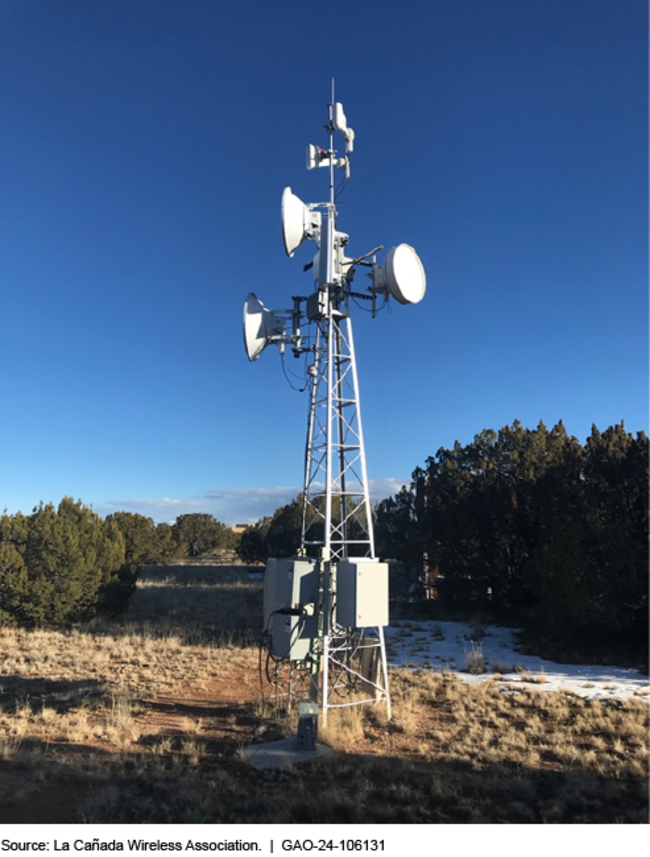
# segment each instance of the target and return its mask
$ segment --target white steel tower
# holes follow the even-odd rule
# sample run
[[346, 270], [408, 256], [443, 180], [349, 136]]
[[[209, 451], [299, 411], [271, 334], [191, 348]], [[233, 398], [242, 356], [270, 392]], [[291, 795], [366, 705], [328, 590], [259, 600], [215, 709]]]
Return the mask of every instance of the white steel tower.
[[[287, 704], [304, 697], [321, 708], [325, 719], [329, 708], [384, 701], [390, 717], [390, 699], [383, 627], [388, 624], [388, 566], [376, 559], [350, 306], [350, 298], [371, 301], [372, 314], [376, 314], [378, 296], [385, 302], [391, 296], [402, 304], [415, 303], [423, 298], [426, 286], [424, 270], [415, 250], [404, 243], [388, 251], [384, 265], [378, 266], [374, 255], [381, 246], [357, 258], [345, 255], [350, 236], [337, 230], [334, 181], [335, 169], [344, 169], [347, 182], [355, 136], [333, 94], [329, 110], [329, 147], [307, 146], [307, 169], [324, 167], [329, 169], [329, 201], [306, 205], [287, 187], [282, 196], [282, 225], [286, 254], [291, 257], [306, 238], [318, 245], [312, 264], [316, 289], [307, 297], [294, 297], [292, 310], [270, 311], [251, 293], [244, 307], [244, 338], [249, 359], [255, 360], [269, 343], [276, 344], [282, 353], [288, 344], [296, 356], [307, 352], [310, 399], [303, 492], [301, 543], [294, 558], [268, 560], [265, 585], [265, 624], [268, 648], [267, 677]], [[352, 282], [357, 266], [370, 268], [371, 285], [365, 293], [352, 291]], [[339, 158], [334, 146], [334, 131], [340, 131], [345, 141], [346, 155]], [[301, 325], [307, 320], [312, 335], [303, 337]]]

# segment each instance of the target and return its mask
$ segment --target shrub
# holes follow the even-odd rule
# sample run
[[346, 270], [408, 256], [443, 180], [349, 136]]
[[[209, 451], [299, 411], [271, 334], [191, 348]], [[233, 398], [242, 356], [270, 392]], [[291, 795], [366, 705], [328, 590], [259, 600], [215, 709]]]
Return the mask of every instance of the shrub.
[[82, 503], [65, 497], [56, 509], [52, 504], [39, 504], [30, 516], [2, 514], [0, 521], [0, 620], [29, 627], [65, 625], [103, 613], [113, 614], [125, 608], [135, 588], [138, 569], [125, 562], [125, 546], [124, 539], [116, 523], [104, 520]]

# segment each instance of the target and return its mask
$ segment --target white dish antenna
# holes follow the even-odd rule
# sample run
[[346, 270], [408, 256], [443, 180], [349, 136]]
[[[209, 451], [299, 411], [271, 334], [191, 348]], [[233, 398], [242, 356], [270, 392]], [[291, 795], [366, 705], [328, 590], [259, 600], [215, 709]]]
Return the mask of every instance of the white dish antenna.
[[284, 245], [287, 256], [293, 257], [295, 251], [303, 242], [306, 238], [314, 240], [318, 233], [321, 220], [321, 212], [313, 211], [292, 192], [290, 187], [286, 187], [282, 195], [281, 211], [282, 223], [282, 229]]
[[254, 362], [271, 342], [283, 342], [285, 333], [285, 323], [284, 319], [277, 317], [272, 311], [267, 309], [254, 293], [249, 293], [244, 304], [243, 317], [243, 331], [245, 348], [249, 360]]
[[384, 294], [388, 293], [402, 304], [415, 304], [422, 300], [426, 291], [426, 276], [424, 268], [420, 259], [413, 247], [403, 243], [389, 250], [383, 265], [375, 267], [372, 273], [374, 290]]

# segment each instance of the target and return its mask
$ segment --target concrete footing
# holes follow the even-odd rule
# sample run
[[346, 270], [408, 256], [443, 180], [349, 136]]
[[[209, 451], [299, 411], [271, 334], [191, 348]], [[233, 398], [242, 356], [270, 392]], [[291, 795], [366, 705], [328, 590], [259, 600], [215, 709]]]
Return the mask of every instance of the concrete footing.
[[309, 751], [298, 748], [298, 740], [296, 736], [263, 744], [252, 745], [240, 749], [239, 753], [241, 757], [249, 761], [252, 766], [258, 769], [280, 767], [312, 761], [319, 759], [332, 753], [330, 748], [317, 744], [315, 750]]

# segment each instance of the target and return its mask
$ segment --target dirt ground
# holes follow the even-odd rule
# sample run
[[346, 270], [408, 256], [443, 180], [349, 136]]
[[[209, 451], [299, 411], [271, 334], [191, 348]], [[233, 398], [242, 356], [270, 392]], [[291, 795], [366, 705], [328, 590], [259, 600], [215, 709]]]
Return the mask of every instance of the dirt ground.
[[[261, 693], [257, 652], [238, 652], [239, 664], [229, 667], [219, 677], [194, 683], [191, 676], [178, 675], [177, 686], [160, 693], [146, 692], [137, 701], [137, 711], [132, 717], [132, 723], [140, 737], [121, 750], [112, 737], [96, 731], [81, 741], [57, 740], [46, 742], [35, 736], [27, 735], [14, 759], [0, 761], [0, 780], [5, 799], [0, 807], [0, 824], [78, 823], [83, 820], [83, 809], [99, 791], [105, 791], [113, 778], [118, 783], [131, 771], [141, 770], [147, 752], [160, 753], [163, 767], [171, 768], [180, 761], [202, 771], [238, 768], [243, 765], [238, 753], [241, 747], [282, 738], [289, 730], [260, 715]], [[422, 758], [411, 738], [393, 724], [366, 727], [363, 734], [350, 734], [346, 750], [364, 756]], [[65, 683], [47, 682], [40, 678], [23, 685], [22, 691], [35, 711], [48, 705], [65, 691]], [[195, 744], [196, 759], [189, 758], [187, 743]]]
[[[138, 764], [136, 757], [150, 744], [167, 742], [169, 758], [189, 736], [200, 738], [201, 766], [221, 765], [235, 759], [238, 748], [256, 740], [255, 731], [259, 721], [251, 712], [261, 696], [255, 656], [249, 655], [250, 665], [234, 667], [224, 675], [199, 686], [193, 685], [190, 677], [179, 677], [178, 687], [171, 692], [146, 694], [138, 702], [138, 713], [132, 718], [142, 737], [126, 753], [112, 745], [107, 735], [87, 736], [82, 743], [70, 743], [61, 738], [46, 745], [36, 738], [27, 737], [15, 759], [0, 761], [0, 779], [9, 802], [0, 807], [0, 824], [69, 823], [79, 822], [79, 811], [98, 787], [105, 788], [112, 767], [130, 769]], [[48, 693], [39, 692], [42, 682], [34, 683], [31, 695], [29, 683], [22, 689], [35, 707], [45, 699]], [[100, 771], [84, 771], [89, 757], [107, 757], [106, 770], [100, 762], [94, 766]], [[115, 757], [113, 766], [109, 761], [110, 756]], [[115, 770], [118, 779], [122, 772]], [[134, 756], [130, 764], [128, 755]]]

